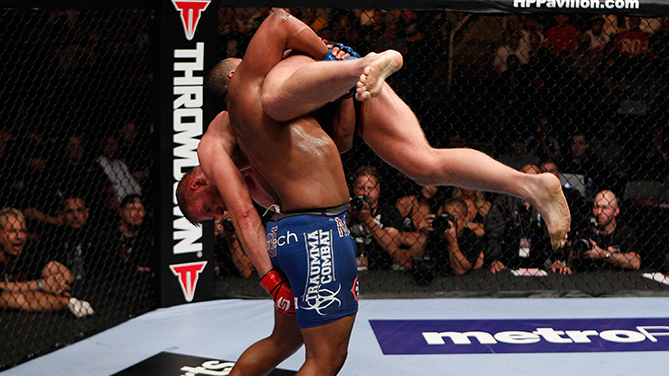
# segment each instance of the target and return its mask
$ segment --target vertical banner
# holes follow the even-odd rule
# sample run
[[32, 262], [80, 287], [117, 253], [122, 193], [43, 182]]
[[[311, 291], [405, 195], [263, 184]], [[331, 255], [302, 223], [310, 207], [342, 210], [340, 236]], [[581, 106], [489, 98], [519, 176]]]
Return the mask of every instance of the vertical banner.
[[158, 101], [160, 109], [159, 144], [160, 185], [158, 189], [160, 198], [160, 207], [158, 213], [160, 264], [159, 276], [160, 284], [160, 304], [164, 307], [179, 304], [212, 299], [214, 294], [213, 226], [196, 227], [186, 220], [177, 206], [175, 196], [176, 184], [189, 169], [199, 164], [196, 152], [200, 138], [214, 114], [205, 107], [203, 86], [205, 72], [215, 64], [217, 46], [216, 41], [217, 4], [207, 0], [161, 0], [160, 12], [159, 85]]

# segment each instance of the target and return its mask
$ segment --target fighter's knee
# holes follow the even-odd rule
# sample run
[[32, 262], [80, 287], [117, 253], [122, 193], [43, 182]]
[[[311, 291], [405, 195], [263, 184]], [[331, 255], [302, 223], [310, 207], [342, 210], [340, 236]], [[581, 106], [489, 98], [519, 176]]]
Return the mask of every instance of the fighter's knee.
[[444, 175], [446, 171], [441, 171], [439, 163], [428, 158], [414, 160], [412, 163], [407, 163], [402, 171], [411, 179], [421, 186], [440, 185], [444, 184]]

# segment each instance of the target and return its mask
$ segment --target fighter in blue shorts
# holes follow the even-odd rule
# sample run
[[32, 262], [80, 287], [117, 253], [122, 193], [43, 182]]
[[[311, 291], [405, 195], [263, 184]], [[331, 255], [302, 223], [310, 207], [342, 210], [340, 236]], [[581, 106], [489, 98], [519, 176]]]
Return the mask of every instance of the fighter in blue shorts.
[[266, 238], [269, 253], [273, 266], [287, 277], [292, 288], [295, 301], [295, 311], [300, 328], [308, 328], [333, 322], [343, 317], [357, 313], [358, 308], [357, 291], [358, 287], [356, 257], [357, 246], [346, 225], [348, 203], [336, 207], [312, 210], [303, 210], [287, 213], [275, 214], [273, 220], [266, 225]]

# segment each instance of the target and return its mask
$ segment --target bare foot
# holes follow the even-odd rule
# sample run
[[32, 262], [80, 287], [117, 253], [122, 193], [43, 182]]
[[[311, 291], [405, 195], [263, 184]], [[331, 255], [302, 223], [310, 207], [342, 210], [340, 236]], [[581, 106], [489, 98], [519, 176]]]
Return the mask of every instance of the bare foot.
[[355, 96], [358, 101], [366, 101], [379, 95], [383, 87], [383, 84], [386, 78], [401, 68], [403, 64], [403, 59], [401, 54], [394, 50], [388, 50], [379, 54], [371, 53], [364, 57], [366, 65], [359, 79]]
[[544, 173], [544, 174], [535, 175], [539, 178], [538, 183], [538, 188], [535, 192], [534, 202], [530, 202], [539, 212], [544, 219], [550, 235], [553, 248], [556, 249], [564, 246], [570, 229], [571, 216], [569, 210], [569, 208], [562, 190], [559, 180], [552, 174]]

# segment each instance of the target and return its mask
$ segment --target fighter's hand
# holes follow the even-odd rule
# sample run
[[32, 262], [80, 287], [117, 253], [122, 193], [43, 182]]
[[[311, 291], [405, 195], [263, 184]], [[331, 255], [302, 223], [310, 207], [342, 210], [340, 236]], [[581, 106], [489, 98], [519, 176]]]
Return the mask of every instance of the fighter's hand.
[[323, 40], [329, 49], [328, 53], [327, 53], [323, 59], [325, 61], [345, 60], [356, 59], [360, 58], [360, 55], [354, 51], [351, 47], [344, 45], [340, 43], [333, 43]]
[[276, 310], [283, 314], [290, 316], [295, 316], [295, 308], [293, 294], [292, 290], [288, 282], [282, 274], [277, 270], [273, 269], [260, 279], [260, 284], [272, 297], [275, 303]]

